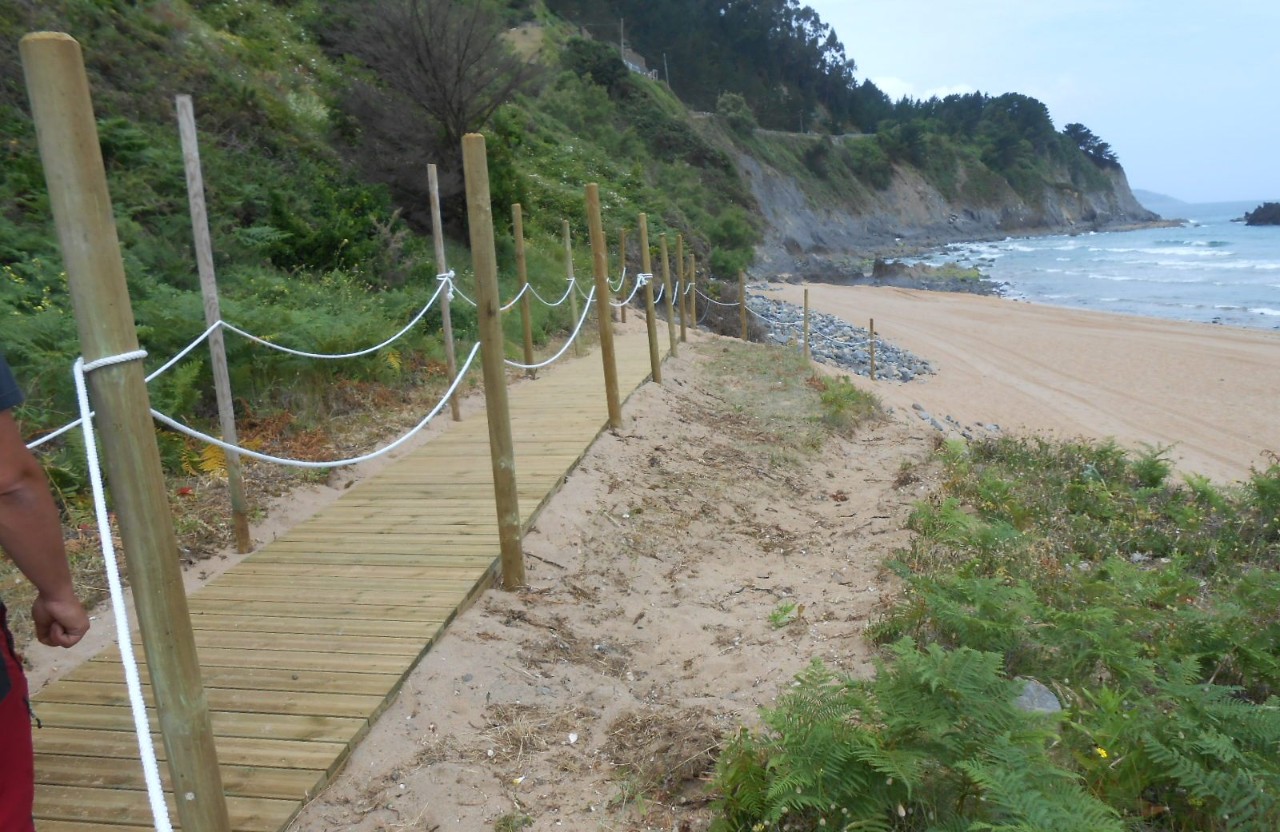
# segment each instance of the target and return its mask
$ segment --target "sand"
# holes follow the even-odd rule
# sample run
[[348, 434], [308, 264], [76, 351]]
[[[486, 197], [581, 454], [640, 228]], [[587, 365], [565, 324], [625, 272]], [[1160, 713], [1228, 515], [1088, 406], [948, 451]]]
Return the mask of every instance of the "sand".
[[[814, 285], [809, 286], [811, 307], [864, 327], [873, 317], [878, 335], [935, 363], [940, 373], [908, 384], [880, 384], [876, 389], [890, 404], [908, 407], [917, 402], [940, 419], [948, 414], [964, 424], [997, 422], [1004, 430], [1045, 433], [1062, 437], [1114, 438], [1125, 447], [1140, 449], [1145, 443], [1167, 447], [1179, 470], [1227, 483], [1247, 477], [1252, 466], [1266, 467], [1268, 451], [1280, 452], [1280, 413], [1275, 409], [1280, 388], [1280, 332], [1188, 323], [1066, 309], [988, 297], [899, 289]], [[803, 287], [787, 285], [769, 295], [802, 305]]]
[[[910, 291], [813, 286], [813, 307], [860, 324], [874, 316], [881, 335], [936, 363], [939, 375], [906, 384], [857, 380], [895, 409], [891, 418], [831, 444], [803, 466], [782, 466], [726, 403], [724, 381], [707, 367], [720, 342], [702, 333], [664, 368], [665, 386], [646, 385], [625, 404], [626, 428], [604, 435], [545, 509], [525, 541], [530, 588], [519, 593], [490, 591], [454, 622], [330, 785], [289, 827], [295, 832], [342, 830], [532, 829], [701, 830], [710, 821], [704, 782], [719, 742], [758, 716], [814, 657], [859, 677], [873, 672], [873, 650], [862, 633], [894, 586], [879, 566], [910, 538], [903, 528], [912, 504], [931, 495], [937, 475], [927, 462], [938, 435], [912, 412], [912, 403], [966, 424], [997, 422], [1003, 431], [1115, 438], [1126, 445], [1170, 444], [1181, 467], [1227, 481], [1242, 478], [1267, 449], [1280, 448], [1272, 404], [1280, 385], [1280, 335], [1062, 310], [987, 298]], [[289, 513], [296, 519], [336, 496], [347, 476], [298, 500]], [[76, 660], [74, 650], [49, 667], [50, 655], [38, 654], [34, 677], [55, 676]], [[790, 603], [800, 614], [780, 627], [769, 619]], [[801, 287], [783, 287], [774, 296], [800, 303]]]

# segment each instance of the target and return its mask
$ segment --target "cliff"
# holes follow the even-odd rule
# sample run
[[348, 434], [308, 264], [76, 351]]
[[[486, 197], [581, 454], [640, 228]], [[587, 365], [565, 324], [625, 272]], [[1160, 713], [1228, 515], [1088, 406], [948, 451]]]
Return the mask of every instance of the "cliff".
[[[755, 268], [759, 273], [838, 276], [861, 271], [869, 257], [914, 251], [956, 241], [1052, 233], [1072, 233], [1159, 221], [1160, 217], [1137, 203], [1121, 167], [1100, 168], [1093, 188], [1075, 183], [1063, 168], [1055, 168], [1028, 200], [1001, 179], [960, 166], [956, 173], [958, 197], [949, 198], [916, 167], [895, 163], [886, 188], [850, 188], [835, 196], [807, 176], [784, 173], [752, 153], [737, 152], [737, 165], [757, 200], [765, 223], [763, 242], [757, 246]], [[985, 192], [980, 199], [965, 196], [964, 179], [985, 174]]]

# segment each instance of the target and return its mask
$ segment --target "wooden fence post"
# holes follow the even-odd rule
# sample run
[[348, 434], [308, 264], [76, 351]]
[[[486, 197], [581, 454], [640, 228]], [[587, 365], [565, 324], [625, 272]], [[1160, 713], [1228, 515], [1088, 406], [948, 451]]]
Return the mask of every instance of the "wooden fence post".
[[646, 327], [648, 336], [652, 378], [655, 383], [661, 383], [661, 361], [658, 348], [653, 289], [653, 277], [651, 273], [651, 255], [649, 249], [647, 218], [646, 213], [639, 213], [639, 238], [641, 253], [641, 268], [646, 277], [646, 283], [644, 288], [646, 312]]
[[[221, 320], [219, 297], [213, 261], [195, 119], [190, 95], [178, 95], [176, 105], [194, 238], [198, 273], [201, 287], [206, 326], [211, 327]], [[234, 407], [225, 352], [224, 334], [220, 326], [209, 333], [208, 340], [219, 420], [223, 441], [233, 445], [238, 444]], [[243, 554], [252, 550], [248, 518], [248, 507], [244, 492], [240, 456], [235, 451], [225, 451], [225, 460], [234, 534], [238, 551]]]
[[748, 340], [748, 322], [746, 302], [746, 292], [745, 275], [743, 271], [739, 271], [739, 311], [741, 334], [741, 338], [744, 342]]
[[[441, 216], [437, 168], [436, 164], [428, 164], [428, 172], [433, 238], [437, 275], [445, 275], [448, 271]], [[442, 322], [442, 331], [449, 381], [452, 385], [457, 377], [457, 368], [455, 346], [451, 318], [451, 291], [441, 292], [440, 298]], [[450, 400], [450, 404], [453, 422], [461, 421], [460, 398], [457, 390]]]
[[[230, 825], [182, 578], [141, 361], [130, 361], [101, 368], [88, 376], [105, 456], [105, 471], [119, 523], [180, 824], [188, 832], [226, 832]], [[38, 141], [85, 360], [92, 361], [139, 349], [80, 44], [66, 34], [43, 32], [23, 37], [20, 48]]]
[[803, 342], [804, 356], [807, 361], [811, 358], [810, 331], [810, 315], [809, 290], [806, 286], [804, 290], [803, 338]]
[[[574, 273], [573, 253], [570, 223], [566, 218], [562, 223], [562, 227], [567, 269], [567, 281], [570, 285], [569, 288], [570, 306], [573, 323], [576, 325], [579, 319], [576, 281]], [[581, 341], [582, 333], [580, 329], [578, 335], [574, 341], [574, 348], [575, 356], [582, 357], [582, 348]]]
[[697, 282], [696, 255], [691, 253], [689, 257], [688, 282], [689, 282], [690, 316], [692, 325], [696, 331], [698, 324], [697, 301]]
[[667, 241], [667, 237], [664, 232], [660, 238], [660, 247], [662, 263], [662, 273], [666, 319], [668, 331], [670, 350], [670, 354], [674, 357], [678, 355], [678, 344], [674, 316], [674, 302]]
[[[624, 226], [619, 233], [619, 263], [621, 275], [619, 297], [625, 299], [629, 297], [627, 289], [627, 253], [628, 229]], [[619, 310], [621, 323], [627, 323], [627, 303], [623, 303]]]
[[680, 342], [687, 342], [688, 298], [687, 294], [683, 234], [677, 234], [676, 243], [677, 287], [680, 315]]
[[485, 138], [479, 134], [466, 134], [462, 143], [471, 248], [477, 285], [477, 308], [486, 401], [504, 588], [515, 589], [526, 584], [515, 471], [515, 465], [506, 382], [503, 335], [497, 277], [497, 266]]
[[598, 309], [599, 332], [604, 373], [610, 427], [616, 430], [622, 428], [622, 421], [613, 337], [612, 323], [606, 310], [609, 304], [609, 291], [606, 250], [607, 244], [602, 225], [598, 185], [590, 182], [586, 187], [586, 199]]
[[[529, 365], [534, 363], [531, 316], [531, 300], [528, 285], [526, 252], [523, 232], [522, 209], [521, 204], [513, 204], [512, 209], [516, 259], [519, 290], [522, 294], [520, 300], [520, 310], [523, 340], [524, 364]], [[525, 375], [530, 378], [536, 376], [536, 370], [526, 368]]]
[[869, 377], [872, 381], [876, 380], [876, 355], [875, 332], [874, 319], [871, 318], [869, 328]]

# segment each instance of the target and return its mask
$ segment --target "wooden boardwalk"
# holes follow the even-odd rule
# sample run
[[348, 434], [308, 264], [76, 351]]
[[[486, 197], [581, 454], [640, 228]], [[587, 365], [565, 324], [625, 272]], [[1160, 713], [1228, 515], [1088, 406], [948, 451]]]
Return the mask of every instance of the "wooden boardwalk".
[[[272, 832], [284, 828], [306, 801], [324, 786], [455, 615], [492, 583], [497, 573], [498, 539], [486, 419], [478, 413], [356, 486], [325, 511], [250, 556], [190, 596], [190, 606], [233, 830]], [[117, 648], [112, 648], [41, 691], [32, 702], [43, 727], [35, 732], [38, 828], [45, 832], [125, 832], [153, 827]], [[608, 422], [602, 368], [598, 351], [511, 390], [510, 402], [521, 515], [525, 528]], [[643, 333], [615, 337], [621, 393], [624, 397], [649, 377], [648, 345]], [[151, 713], [157, 754], [165, 754]]]

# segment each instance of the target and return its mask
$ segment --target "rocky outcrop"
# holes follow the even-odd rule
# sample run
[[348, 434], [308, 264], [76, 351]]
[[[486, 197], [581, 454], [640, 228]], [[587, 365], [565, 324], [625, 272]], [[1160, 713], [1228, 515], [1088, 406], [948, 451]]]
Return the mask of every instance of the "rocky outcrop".
[[1251, 226], [1280, 225], [1280, 203], [1268, 202], [1261, 205], [1253, 211], [1247, 212], [1244, 216], [1245, 224]]
[[1031, 234], [1081, 232], [1158, 221], [1160, 217], [1142, 207], [1133, 196], [1122, 168], [1103, 170], [1111, 187], [1086, 192], [1072, 185], [1065, 170], [1047, 184], [1037, 200], [1027, 201], [1006, 185], [983, 204], [953, 204], [914, 168], [896, 165], [889, 187], [860, 194], [856, 203], [819, 207], [796, 179], [747, 154], [738, 154], [738, 166], [749, 184], [767, 222], [764, 243], [757, 248], [756, 272], [767, 274], [787, 274], [806, 279], [818, 279], [822, 276], [862, 274], [865, 261], [872, 256], [915, 252], [949, 242]]

